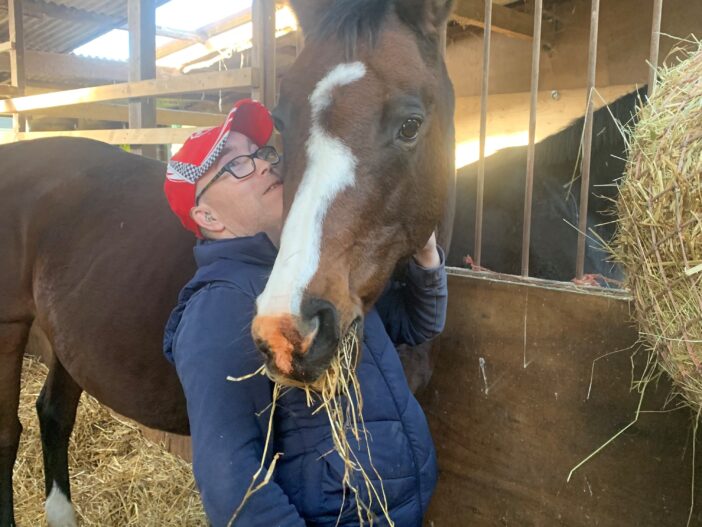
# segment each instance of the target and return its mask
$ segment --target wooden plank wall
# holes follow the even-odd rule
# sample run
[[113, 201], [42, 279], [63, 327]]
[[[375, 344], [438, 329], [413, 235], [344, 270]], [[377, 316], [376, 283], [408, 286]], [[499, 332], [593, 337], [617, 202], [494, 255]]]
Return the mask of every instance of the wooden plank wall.
[[[669, 413], [650, 413], [576, 473], [567, 484], [568, 471], [632, 420], [639, 398], [632, 390], [631, 348], [638, 336], [629, 322], [630, 304], [625, 300], [468, 277], [462, 274], [451, 274], [448, 318], [432, 380], [420, 399], [427, 414], [437, 449], [440, 473], [437, 489], [426, 519], [427, 527], [535, 526], [680, 526], [686, 524], [691, 492], [691, 415], [687, 409]], [[651, 385], [643, 409], [660, 411], [670, 388], [664, 381], [657, 387]], [[702, 525], [702, 501], [699, 497], [692, 525]], [[596, 362], [590, 397], [588, 393], [594, 359], [619, 350], [624, 350]], [[697, 461], [697, 473], [702, 472], [702, 463]]]

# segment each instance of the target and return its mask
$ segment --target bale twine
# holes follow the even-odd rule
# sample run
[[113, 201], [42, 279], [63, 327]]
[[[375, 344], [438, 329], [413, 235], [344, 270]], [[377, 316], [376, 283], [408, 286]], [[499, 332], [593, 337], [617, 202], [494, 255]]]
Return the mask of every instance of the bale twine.
[[[166, 451], [163, 447], [146, 439], [137, 425], [112, 413], [90, 396], [83, 393], [69, 449], [69, 462], [72, 498], [81, 526], [205, 526], [207, 523], [194, 482], [190, 464]], [[14, 473], [15, 515], [18, 525], [37, 526], [44, 525], [44, 479], [40, 436], [34, 404], [46, 377], [47, 368], [35, 359], [24, 358], [23, 375], [19, 415], [24, 428]]]
[[617, 207], [618, 229], [613, 248], [615, 257], [626, 269], [626, 285], [633, 295], [637, 320], [642, 338], [649, 346], [660, 367], [673, 379], [675, 389], [698, 413], [702, 407], [702, 46], [698, 41], [692, 50], [685, 51], [675, 65], [659, 69], [659, 82], [652, 97], [640, 110], [639, 121], [631, 132], [630, 145], [625, 178], [621, 185]]

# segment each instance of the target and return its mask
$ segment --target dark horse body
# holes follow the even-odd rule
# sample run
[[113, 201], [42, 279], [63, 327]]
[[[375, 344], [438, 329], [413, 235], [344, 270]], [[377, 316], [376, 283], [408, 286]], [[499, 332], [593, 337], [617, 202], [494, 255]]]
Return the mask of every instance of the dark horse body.
[[[579, 172], [579, 157], [584, 118], [580, 118], [566, 128], [536, 144], [530, 252], [530, 276], [563, 281], [571, 280], [575, 275], [578, 215], [580, 192], [580, 179], [575, 180], [570, 191], [570, 183]], [[527, 146], [504, 149], [487, 158], [484, 197], [483, 242], [481, 266], [495, 272], [520, 274]], [[613, 217], [608, 213], [617, 194], [616, 181], [623, 176], [626, 143], [615, 119], [622, 124], [629, 123], [634, 115], [637, 103], [645, 97], [645, 88], [626, 95], [594, 113], [588, 224], [588, 236], [591, 228], [603, 240], [610, 241], [614, 233]], [[465, 266], [464, 258], [474, 253], [475, 209], [478, 162], [458, 170], [455, 221], [448, 262], [452, 266]], [[607, 254], [594, 236], [586, 245], [585, 273], [620, 279], [621, 271], [607, 260]]]
[[54, 353], [49, 359], [50, 372], [37, 405], [44, 449], [47, 495], [55, 483], [65, 495], [69, 494], [66, 452], [80, 394], [83, 389], [118, 412], [151, 427], [183, 434], [189, 433], [184, 397], [174, 370], [160, 352], [163, 327], [180, 287], [194, 271], [192, 252], [193, 238], [175, 222], [161, 191], [166, 167], [162, 163], [126, 153], [118, 148], [90, 140], [57, 138], [0, 146], [0, 207], [6, 219], [0, 234], [0, 395], [0, 525], [11, 525], [11, 472], [21, 427], [17, 417], [19, 374], [30, 328], [35, 322], [47, 336]]

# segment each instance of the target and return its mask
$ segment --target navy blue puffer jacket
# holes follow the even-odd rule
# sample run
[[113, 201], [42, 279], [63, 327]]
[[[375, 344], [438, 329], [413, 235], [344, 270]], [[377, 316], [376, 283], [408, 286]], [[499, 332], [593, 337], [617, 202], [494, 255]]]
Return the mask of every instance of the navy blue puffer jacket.
[[[165, 355], [174, 363], [186, 395], [192, 437], [194, 473], [208, 517], [214, 526], [226, 525], [241, 501], [261, 462], [270, 413], [273, 383], [261, 375], [239, 382], [226, 381], [227, 376], [242, 376], [258, 370], [263, 360], [251, 339], [250, 328], [256, 297], [263, 291], [278, 250], [264, 234], [251, 237], [203, 243], [194, 247], [198, 270], [182, 292], [167, 325], [164, 342]], [[391, 517], [397, 527], [419, 527], [437, 479], [435, 453], [425, 416], [408, 387], [394, 343], [418, 344], [437, 335], [443, 328], [446, 304], [446, 276], [443, 266], [434, 270], [422, 269], [410, 262], [405, 284], [393, 283], [365, 319], [362, 357], [357, 370], [364, 404], [363, 411], [373, 465], [381, 477]], [[340, 525], [358, 525], [355, 500], [342, 487], [343, 463], [333, 449], [327, 414], [307, 407], [303, 391], [294, 388], [279, 399], [274, 416], [273, 439], [264, 465], [268, 466], [274, 453], [281, 452], [272, 480], [249, 498], [236, 519], [236, 526], [334, 526], [341, 512]], [[366, 445], [360, 445], [356, 451], [368, 474], [375, 474], [369, 463]], [[373, 507], [378, 518], [374, 525], [386, 525], [379, 508]]]

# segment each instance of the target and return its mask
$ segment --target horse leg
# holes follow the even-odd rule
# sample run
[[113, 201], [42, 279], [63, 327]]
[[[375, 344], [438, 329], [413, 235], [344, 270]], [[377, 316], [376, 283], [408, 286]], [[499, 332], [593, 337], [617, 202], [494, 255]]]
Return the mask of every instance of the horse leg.
[[54, 355], [47, 378], [36, 403], [40, 426], [44, 464], [46, 501], [45, 507], [47, 522], [50, 527], [73, 527], [77, 525], [75, 512], [70, 500], [70, 493], [68, 463], [68, 450], [69, 440], [75, 422], [76, 412], [82, 390], [68, 373], [58, 359]]
[[22, 362], [29, 331], [29, 324], [25, 322], [0, 322], [0, 527], [9, 527], [15, 525], [14, 520], [12, 475], [22, 428], [18, 415]]

